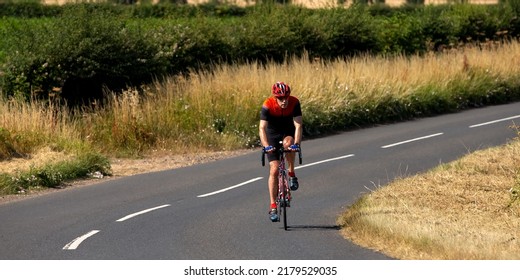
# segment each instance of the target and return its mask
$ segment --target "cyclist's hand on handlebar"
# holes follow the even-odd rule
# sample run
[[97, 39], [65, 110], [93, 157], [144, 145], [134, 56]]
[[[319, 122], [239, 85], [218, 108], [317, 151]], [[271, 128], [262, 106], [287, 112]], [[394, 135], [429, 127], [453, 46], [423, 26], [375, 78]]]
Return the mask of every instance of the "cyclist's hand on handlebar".
[[270, 153], [274, 151], [276, 149], [272, 146], [271, 145], [263, 147], [263, 151], [266, 153]]
[[290, 146], [289, 149], [293, 151], [299, 151], [300, 149], [300, 145], [298, 144], [294, 144]]

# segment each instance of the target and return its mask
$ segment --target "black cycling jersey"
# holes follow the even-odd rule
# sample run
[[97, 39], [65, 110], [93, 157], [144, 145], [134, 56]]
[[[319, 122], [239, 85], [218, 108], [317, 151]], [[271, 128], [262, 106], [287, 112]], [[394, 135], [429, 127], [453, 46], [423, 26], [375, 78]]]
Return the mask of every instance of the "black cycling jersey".
[[295, 133], [294, 118], [302, 115], [301, 106], [299, 101], [296, 97], [290, 96], [287, 101], [288, 103], [286, 108], [281, 108], [274, 96], [272, 96], [264, 101], [261, 111], [260, 119], [268, 122], [266, 134], [269, 145], [280, 148], [279, 142], [283, 140], [284, 137], [289, 136], [294, 136]]

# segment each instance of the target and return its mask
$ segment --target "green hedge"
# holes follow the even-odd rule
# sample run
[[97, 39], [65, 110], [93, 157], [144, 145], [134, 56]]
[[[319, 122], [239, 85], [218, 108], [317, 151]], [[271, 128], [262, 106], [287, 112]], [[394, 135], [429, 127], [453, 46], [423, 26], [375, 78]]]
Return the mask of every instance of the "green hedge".
[[38, 2], [34, 1], [35, 2], [0, 2], [0, 17], [10, 17], [33, 18], [49, 16], [58, 16], [64, 8], [57, 6], [52, 6], [42, 5]]
[[215, 63], [233, 63], [242, 61], [281, 62], [288, 56], [308, 54], [312, 57], [333, 58], [349, 56], [367, 52], [386, 55], [419, 53], [453, 47], [463, 43], [515, 38], [519, 36], [517, 9], [514, 5], [478, 5], [407, 6], [394, 9], [356, 5], [348, 9], [309, 9], [287, 5], [261, 5], [245, 8], [213, 4], [194, 6], [173, 4], [151, 5], [74, 4], [51, 7], [27, 3], [0, 6], [3, 16], [0, 21], [0, 47], [1, 95], [46, 98], [50, 94], [59, 94], [71, 103], [101, 96], [103, 87], [118, 91], [129, 85], [137, 86], [163, 76], [203, 68]]

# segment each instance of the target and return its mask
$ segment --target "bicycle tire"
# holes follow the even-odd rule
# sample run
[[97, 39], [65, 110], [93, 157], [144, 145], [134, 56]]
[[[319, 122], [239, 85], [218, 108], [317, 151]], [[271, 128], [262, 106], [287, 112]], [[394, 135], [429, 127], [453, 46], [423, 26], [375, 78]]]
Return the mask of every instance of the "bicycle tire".
[[288, 198], [287, 185], [288, 187], [287, 177], [284, 173], [283, 175], [282, 196], [283, 201], [282, 205], [281, 214], [283, 217], [284, 230], [288, 231], [287, 230], [288, 228], [287, 221], [287, 208]]
[[283, 205], [283, 214], [282, 212], [283, 218], [284, 230], [288, 231], [287, 218], [287, 207], [285, 202]]

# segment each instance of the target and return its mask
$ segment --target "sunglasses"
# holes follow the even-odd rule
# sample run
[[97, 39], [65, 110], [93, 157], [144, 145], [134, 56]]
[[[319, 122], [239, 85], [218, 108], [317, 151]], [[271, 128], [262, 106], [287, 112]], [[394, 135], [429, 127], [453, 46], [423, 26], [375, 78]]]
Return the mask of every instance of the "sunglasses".
[[278, 100], [283, 101], [287, 100], [289, 98], [287, 97], [276, 97]]

